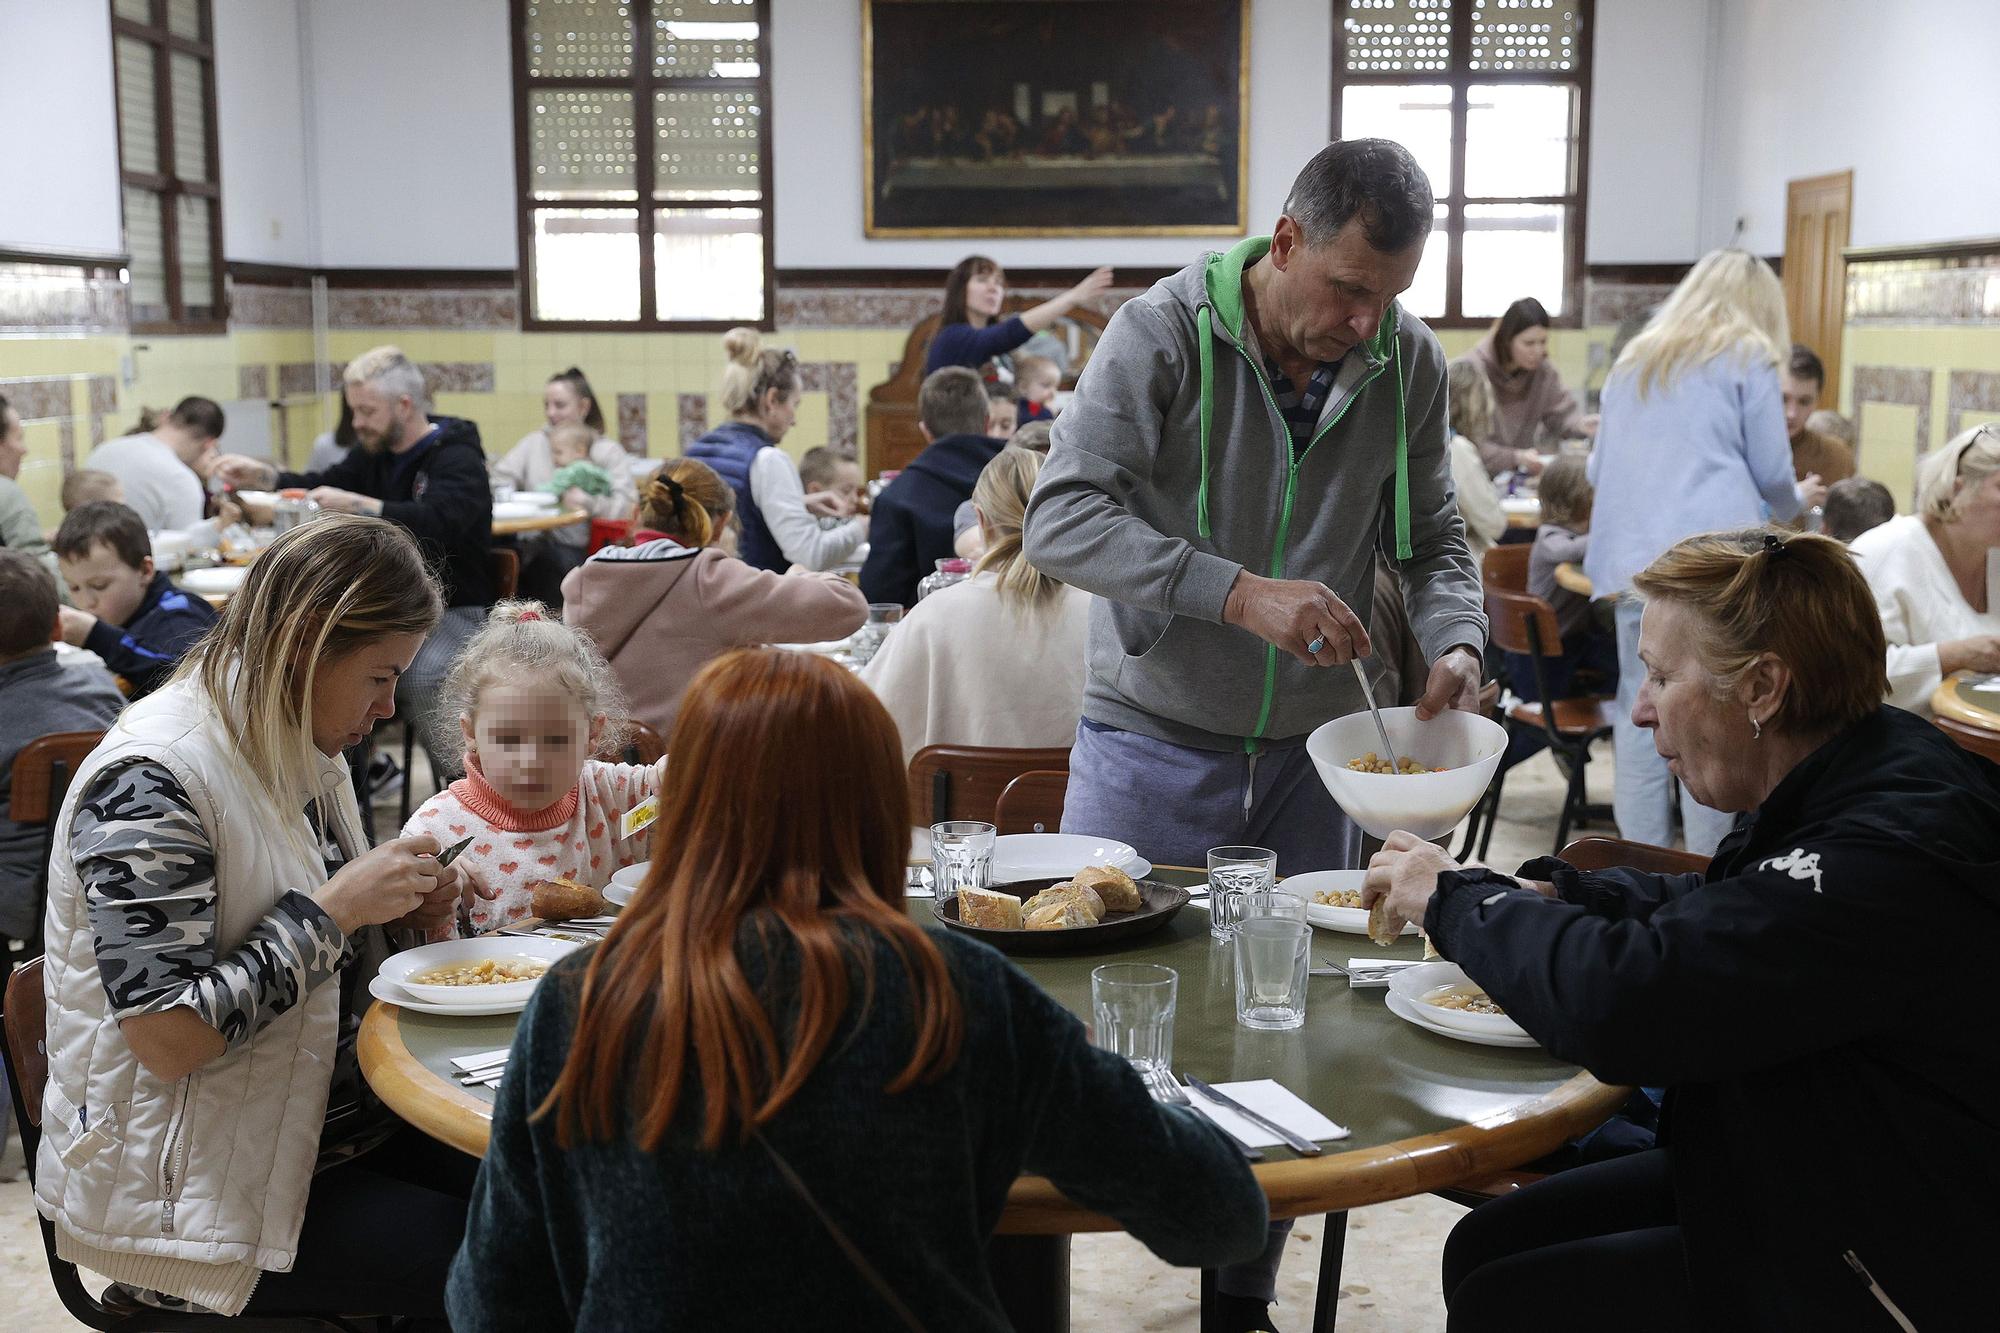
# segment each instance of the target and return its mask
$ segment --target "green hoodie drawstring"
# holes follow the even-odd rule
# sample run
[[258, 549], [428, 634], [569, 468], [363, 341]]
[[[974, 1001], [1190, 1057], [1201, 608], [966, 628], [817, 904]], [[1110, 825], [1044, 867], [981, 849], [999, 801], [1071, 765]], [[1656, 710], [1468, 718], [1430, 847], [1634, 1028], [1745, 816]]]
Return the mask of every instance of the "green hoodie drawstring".
[[1392, 331], [1396, 388], [1396, 422], [1397, 440], [1395, 486], [1396, 555], [1399, 562], [1408, 561], [1413, 557], [1410, 514], [1409, 475], [1407, 448], [1405, 394], [1400, 339]]
[[1213, 350], [1211, 307], [1205, 302], [1198, 307], [1200, 392], [1199, 410], [1200, 483], [1198, 489], [1198, 535], [1204, 539], [1211, 538], [1209, 502], [1210, 443], [1212, 426]]

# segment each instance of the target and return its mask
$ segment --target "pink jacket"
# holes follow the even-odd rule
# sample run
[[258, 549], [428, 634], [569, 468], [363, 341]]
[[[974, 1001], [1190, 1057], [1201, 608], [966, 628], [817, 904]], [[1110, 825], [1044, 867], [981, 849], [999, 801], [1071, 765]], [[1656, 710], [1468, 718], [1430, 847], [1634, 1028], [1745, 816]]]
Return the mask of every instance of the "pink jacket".
[[1498, 409], [1489, 437], [1477, 443], [1490, 476], [1517, 466], [1519, 453], [1535, 449], [1540, 428], [1557, 437], [1582, 434], [1582, 415], [1576, 396], [1564, 383], [1552, 361], [1546, 360], [1534, 370], [1501, 369], [1491, 332], [1466, 354], [1481, 367], [1494, 391]]
[[590, 633], [629, 695], [634, 716], [668, 735], [682, 696], [693, 676], [706, 662], [732, 648], [768, 643], [817, 642], [844, 638], [865, 623], [868, 605], [857, 587], [834, 574], [779, 574], [754, 568], [716, 548], [692, 549], [664, 538], [628, 548], [607, 547], [567, 575], [563, 583], [565, 623]]

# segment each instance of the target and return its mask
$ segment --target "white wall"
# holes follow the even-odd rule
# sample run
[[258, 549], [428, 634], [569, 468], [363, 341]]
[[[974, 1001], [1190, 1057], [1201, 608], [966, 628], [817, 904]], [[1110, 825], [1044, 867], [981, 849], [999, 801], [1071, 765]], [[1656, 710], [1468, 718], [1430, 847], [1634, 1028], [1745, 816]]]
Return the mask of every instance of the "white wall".
[[1593, 264], [1684, 262], [1698, 255], [1703, 163], [1702, 117], [1705, 99], [1710, 0], [1598, 0], [1594, 60], [1586, 231], [1586, 261]]
[[0, 246], [111, 255], [124, 252], [118, 166], [109, 5], [100, 3], [50, 3], [46, 0], [0, 0], [0, 50], [6, 53], [0, 84], [0, 158], [4, 163], [6, 186], [0, 190]]
[[307, 167], [307, 145], [300, 59], [299, 0], [213, 0], [217, 71], [217, 131], [225, 196], [223, 202], [224, 254], [230, 260], [298, 265], [314, 263]]
[[1739, 216], [1747, 222], [1741, 243], [1757, 254], [1782, 252], [1787, 180], [1850, 168], [1855, 171], [1851, 244], [1906, 244], [2000, 233], [2000, 177], [1992, 135], [2000, 124], [2000, 84], [1992, 60], [2000, 45], [2000, 5], [1990, 0], [1904, 0], [1890, 7], [1877, 0], [1728, 0], [1718, 5], [1718, 115], [1724, 128], [1709, 162], [1714, 194], [1703, 216], [1703, 246], [1728, 243]]
[[507, 0], [305, 0], [302, 16], [311, 53], [311, 138], [319, 236], [318, 262], [331, 267], [450, 268], [513, 268], [517, 262], [511, 50]]

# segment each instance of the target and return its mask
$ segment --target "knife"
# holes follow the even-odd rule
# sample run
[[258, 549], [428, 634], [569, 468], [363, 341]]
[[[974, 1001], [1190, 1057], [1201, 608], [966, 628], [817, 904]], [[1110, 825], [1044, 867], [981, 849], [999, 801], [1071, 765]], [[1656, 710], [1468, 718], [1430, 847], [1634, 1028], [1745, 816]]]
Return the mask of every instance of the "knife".
[[472, 835], [443, 850], [437, 857], [437, 863], [440, 869], [450, 865], [462, 852], [469, 848], [475, 839], [476, 835]]
[[1278, 1136], [1290, 1148], [1301, 1155], [1312, 1156], [1321, 1155], [1322, 1149], [1317, 1144], [1252, 1110], [1191, 1075], [1183, 1075], [1186, 1084], [1205, 1099], [1234, 1112], [1259, 1127]]

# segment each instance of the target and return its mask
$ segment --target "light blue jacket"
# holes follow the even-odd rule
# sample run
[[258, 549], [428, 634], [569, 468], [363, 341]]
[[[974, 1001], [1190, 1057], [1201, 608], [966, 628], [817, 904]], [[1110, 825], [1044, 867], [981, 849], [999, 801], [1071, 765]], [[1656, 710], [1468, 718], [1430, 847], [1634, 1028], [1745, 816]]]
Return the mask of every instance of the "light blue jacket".
[[1789, 519], [1800, 510], [1776, 367], [1755, 364], [1744, 355], [1726, 354], [1683, 371], [1672, 383], [1640, 397], [1633, 371], [1615, 370], [1602, 392], [1600, 426], [1587, 472], [1595, 489], [1590, 548], [1584, 566], [1598, 597], [1626, 591], [1634, 576], [1675, 543], [1697, 533], [1757, 526], [1771, 517]]

